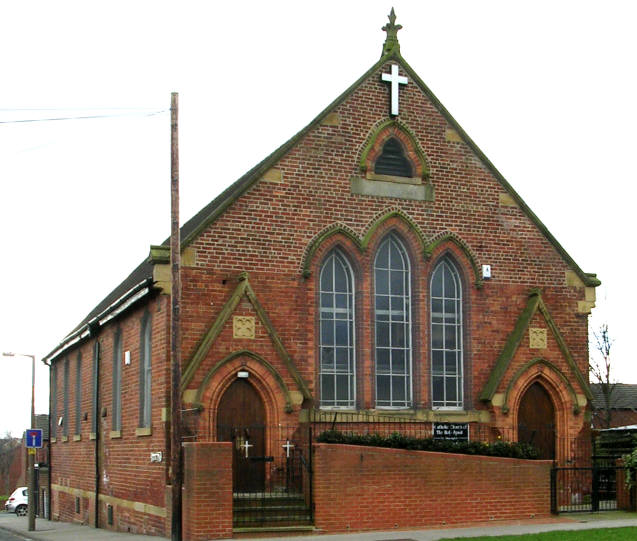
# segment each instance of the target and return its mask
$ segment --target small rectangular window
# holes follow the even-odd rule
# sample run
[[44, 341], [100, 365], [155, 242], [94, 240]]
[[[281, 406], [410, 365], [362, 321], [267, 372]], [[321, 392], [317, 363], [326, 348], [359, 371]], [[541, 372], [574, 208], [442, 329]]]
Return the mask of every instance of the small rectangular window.
[[81, 435], [81, 365], [82, 361], [81, 352], [78, 352], [76, 364], [75, 396], [75, 435]]
[[112, 382], [112, 431], [121, 431], [121, 370], [122, 348], [121, 329], [117, 329], [114, 335], [113, 342], [113, 359]]
[[141, 319], [140, 339], [139, 390], [139, 428], [151, 428], [151, 408], [152, 404], [151, 395], [151, 390], [152, 376], [151, 372], [152, 364], [151, 360], [152, 324], [150, 313], [147, 312]]
[[57, 389], [58, 387], [57, 382], [58, 364], [54, 361], [51, 365], [51, 370], [50, 379], [51, 383], [50, 396], [50, 404], [51, 420], [50, 424], [51, 432], [51, 437], [53, 438], [57, 437], [57, 414], [58, 416], [57, 400], [58, 396]]
[[70, 376], [69, 372], [70, 368], [69, 364], [69, 360], [68, 358], [64, 360], [64, 385], [63, 408], [63, 435], [68, 437], [69, 401], [69, 393], [70, 391], [69, 386]]
[[98, 376], [99, 362], [100, 346], [98, 341], [96, 340], [94, 344], [93, 351], [92, 380], [92, 389], [91, 412], [91, 431], [93, 434], [97, 433], [97, 415], [98, 407], [97, 403], [98, 399]]

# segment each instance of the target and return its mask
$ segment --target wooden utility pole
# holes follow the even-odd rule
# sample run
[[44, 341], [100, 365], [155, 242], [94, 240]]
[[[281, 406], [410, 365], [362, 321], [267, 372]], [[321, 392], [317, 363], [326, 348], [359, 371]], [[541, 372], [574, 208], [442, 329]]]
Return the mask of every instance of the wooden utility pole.
[[182, 541], [182, 463], [181, 440], [181, 413], [182, 409], [180, 392], [181, 374], [181, 344], [180, 321], [181, 289], [180, 262], [179, 198], [179, 164], [178, 141], [178, 93], [172, 92], [171, 97], [171, 238], [170, 242], [171, 264], [171, 387], [171, 442], [170, 475], [172, 492], [171, 535], [171, 541]]

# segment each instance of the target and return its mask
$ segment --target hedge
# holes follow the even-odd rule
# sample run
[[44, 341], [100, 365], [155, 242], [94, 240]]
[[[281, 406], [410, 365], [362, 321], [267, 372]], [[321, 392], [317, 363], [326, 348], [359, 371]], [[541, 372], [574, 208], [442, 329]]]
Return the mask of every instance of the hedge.
[[539, 459], [539, 451], [531, 445], [526, 443], [500, 441], [492, 443], [488, 443], [476, 441], [456, 441], [427, 438], [417, 438], [408, 436], [395, 432], [388, 436], [384, 436], [377, 434], [358, 434], [344, 433], [332, 430], [327, 430], [318, 436], [317, 441], [321, 443], [346, 444], [355, 445], [394, 448], [413, 450], [441, 452], [526, 459]]

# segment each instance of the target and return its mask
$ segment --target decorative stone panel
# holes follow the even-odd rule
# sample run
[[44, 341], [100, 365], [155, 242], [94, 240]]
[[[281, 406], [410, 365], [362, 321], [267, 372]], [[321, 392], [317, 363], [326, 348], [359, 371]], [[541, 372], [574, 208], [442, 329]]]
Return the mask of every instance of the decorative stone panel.
[[236, 338], [255, 339], [255, 317], [251, 316], [233, 316], [233, 337]]
[[547, 330], [542, 328], [529, 328], [529, 348], [534, 349], [547, 349]]

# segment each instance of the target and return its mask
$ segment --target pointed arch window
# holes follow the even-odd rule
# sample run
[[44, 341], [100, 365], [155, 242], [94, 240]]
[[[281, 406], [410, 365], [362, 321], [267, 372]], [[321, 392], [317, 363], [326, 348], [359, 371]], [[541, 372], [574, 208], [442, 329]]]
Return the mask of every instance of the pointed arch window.
[[390, 235], [380, 244], [374, 260], [375, 346], [376, 407], [406, 408], [411, 406], [412, 398], [411, 355], [411, 299], [409, 259], [403, 245], [394, 235]]
[[322, 265], [319, 279], [320, 285], [320, 403], [321, 407], [350, 408], [355, 407], [355, 383], [354, 282], [352, 269], [340, 250], [332, 250]]
[[376, 161], [374, 168], [375, 174], [403, 177], [413, 177], [413, 172], [412, 165], [405, 155], [404, 147], [396, 137], [391, 137], [384, 143], [382, 152]]
[[436, 267], [432, 275], [430, 287], [431, 308], [430, 308], [432, 376], [432, 407], [437, 408], [463, 408], [463, 332], [462, 309], [462, 287], [459, 273], [455, 265], [448, 259], [443, 259]]

